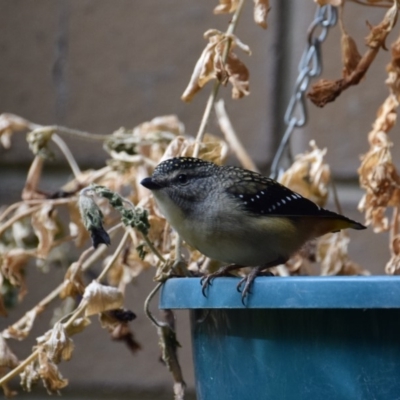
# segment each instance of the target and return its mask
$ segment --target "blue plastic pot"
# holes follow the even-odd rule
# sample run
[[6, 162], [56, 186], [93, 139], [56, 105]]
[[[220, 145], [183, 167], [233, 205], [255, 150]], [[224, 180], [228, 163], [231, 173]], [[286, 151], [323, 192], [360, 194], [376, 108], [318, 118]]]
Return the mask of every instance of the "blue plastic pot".
[[252, 400], [259, 399], [282, 400], [336, 400], [340, 399], [363, 400], [391, 400], [400, 399], [400, 277], [375, 276], [371, 277], [294, 277], [284, 278], [260, 277], [256, 279], [246, 305], [242, 305], [240, 295], [236, 290], [237, 278], [217, 278], [209, 289], [207, 299], [202, 295], [199, 278], [176, 278], [168, 280], [161, 291], [160, 308], [191, 310], [192, 333], [197, 400]]

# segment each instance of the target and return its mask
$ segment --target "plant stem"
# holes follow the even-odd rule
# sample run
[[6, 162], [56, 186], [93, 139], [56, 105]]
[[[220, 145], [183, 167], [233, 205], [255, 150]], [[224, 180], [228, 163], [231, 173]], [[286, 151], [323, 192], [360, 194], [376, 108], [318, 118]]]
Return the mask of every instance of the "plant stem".
[[[218, 93], [221, 83], [217, 80], [214, 84], [213, 88], [207, 102], [206, 106], [200, 125], [196, 138], [195, 147], [193, 153], [193, 157], [198, 157], [200, 149], [200, 145], [203, 139], [205, 132], [206, 127], [214, 104], [217, 97]], [[234, 32], [245, 1], [246, 0], [240, 0], [236, 10], [232, 17], [226, 32], [227, 42], [226, 47], [225, 45], [222, 61], [224, 63], [226, 62], [229, 52], [231, 44], [232, 39], [230, 37]]]
[[159, 321], [157, 321], [150, 311], [149, 308], [150, 303], [152, 299], [159, 290], [163, 284], [165, 282], [159, 282], [155, 287], [150, 293], [147, 297], [144, 304], [144, 310], [146, 315], [153, 323], [155, 325], [158, 327], [160, 327], [160, 325]]
[[252, 171], [259, 172], [256, 166], [246, 151], [244, 147], [238, 138], [236, 133], [231, 123], [228, 115], [226, 111], [223, 99], [221, 99], [215, 103], [215, 110], [220, 128], [225, 138], [228, 143], [243, 167]]
[[100, 282], [106, 275], [117, 259], [119, 255], [122, 251], [127, 242], [130, 237], [129, 230], [127, 229], [124, 234], [116, 249], [111, 258], [106, 266], [97, 278], [97, 282]]
[[148, 236], [142, 233], [142, 235], [147, 245], [150, 249], [157, 257], [161, 262], [165, 263], [166, 261], [164, 257], [161, 254], [155, 247], [148, 237]]
[[52, 140], [59, 148], [63, 154], [67, 161], [75, 177], [76, 178], [77, 178], [81, 175], [81, 171], [72, 153], [67, 145], [63, 139], [57, 134], [53, 134], [52, 136]]
[[33, 353], [16, 367], [7, 374], [3, 376], [0, 380], [0, 386], [4, 385], [5, 384], [10, 380], [16, 376], [26, 368], [31, 362], [35, 360], [39, 353], [39, 349], [36, 349]]

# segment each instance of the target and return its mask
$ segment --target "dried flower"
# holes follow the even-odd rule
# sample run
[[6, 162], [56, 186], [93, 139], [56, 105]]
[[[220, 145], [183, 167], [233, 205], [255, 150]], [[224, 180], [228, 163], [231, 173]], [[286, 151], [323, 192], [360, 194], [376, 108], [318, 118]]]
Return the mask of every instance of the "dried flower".
[[108, 286], [103, 285], [94, 280], [87, 286], [83, 295], [83, 299], [87, 304], [85, 311], [85, 316], [89, 316], [100, 313], [105, 311], [110, 310], [116, 309], [121, 307], [123, 302], [123, 296], [122, 292], [115, 288]]
[[[249, 71], [232, 50], [237, 46], [247, 53], [251, 54], [250, 48], [244, 44], [234, 35], [228, 36], [224, 33], [217, 30], [213, 29], [205, 32], [204, 37], [209, 40], [209, 43], [203, 51], [195, 67], [189, 83], [182, 96], [183, 101], [191, 101], [195, 94], [209, 81], [213, 79], [218, 79], [223, 85], [229, 81], [233, 85], [232, 94], [232, 98], [240, 98], [249, 94]], [[226, 51], [226, 46], [229, 46], [226, 61], [224, 61], [224, 55]]]

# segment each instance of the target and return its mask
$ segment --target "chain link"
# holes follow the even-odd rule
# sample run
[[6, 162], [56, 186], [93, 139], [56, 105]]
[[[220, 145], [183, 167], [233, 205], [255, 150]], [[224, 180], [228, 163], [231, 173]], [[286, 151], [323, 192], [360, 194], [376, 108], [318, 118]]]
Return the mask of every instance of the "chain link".
[[300, 61], [298, 68], [299, 73], [295, 84], [293, 93], [285, 113], [284, 118], [286, 129], [273, 160], [271, 167], [271, 178], [277, 179], [283, 154], [287, 148], [292, 134], [296, 128], [302, 127], [306, 124], [308, 117], [306, 99], [305, 94], [308, 88], [311, 79], [320, 75], [322, 70], [321, 45], [325, 40], [331, 27], [335, 26], [337, 22], [337, 9], [329, 4], [318, 8], [314, 18], [307, 31], [307, 44]]

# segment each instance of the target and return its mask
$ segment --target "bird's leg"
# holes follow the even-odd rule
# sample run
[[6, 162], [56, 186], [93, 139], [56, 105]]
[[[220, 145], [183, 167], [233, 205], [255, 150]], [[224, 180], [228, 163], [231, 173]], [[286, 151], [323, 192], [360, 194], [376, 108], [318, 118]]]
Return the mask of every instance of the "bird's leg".
[[220, 268], [215, 272], [204, 276], [201, 278], [200, 282], [202, 286], [202, 294], [206, 297], [205, 291], [212, 283], [213, 279], [217, 277], [230, 276], [230, 271], [231, 271], [242, 268], [244, 267], [242, 266], [234, 264], [232, 265], [224, 266]]
[[[254, 281], [257, 276], [274, 276], [272, 272], [263, 270], [285, 263], [288, 260], [282, 257], [280, 257], [275, 260], [262, 266], [256, 267], [251, 269], [250, 273], [245, 277], [241, 279], [237, 286], [237, 291], [241, 292], [242, 302], [244, 306], [244, 300], [247, 295], [251, 293], [251, 287]], [[243, 291], [241, 288], [244, 283]]]

